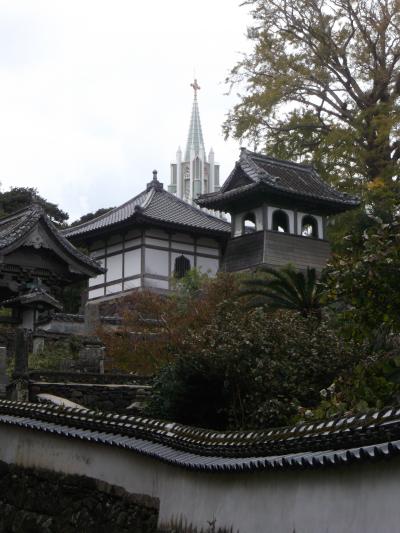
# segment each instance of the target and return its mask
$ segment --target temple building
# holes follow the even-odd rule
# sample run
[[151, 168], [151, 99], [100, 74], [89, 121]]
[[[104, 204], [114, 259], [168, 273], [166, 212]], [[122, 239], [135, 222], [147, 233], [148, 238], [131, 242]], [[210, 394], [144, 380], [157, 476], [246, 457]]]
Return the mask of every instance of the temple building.
[[277, 159], [249, 151], [242, 147], [239, 159], [220, 191], [202, 195], [196, 200], [200, 207], [227, 212], [231, 214], [231, 237], [228, 241], [221, 265], [221, 270], [238, 271], [253, 269], [261, 265], [277, 268], [290, 264], [299, 269], [314, 268], [321, 272], [331, 252], [326, 236], [326, 225], [328, 217], [359, 206], [358, 198], [337, 191], [322, 180], [313, 167], [292, 162]]
[[63, 234], [75, 245], [87, 247], [91, 258], [99, 262], [106, 271], [89, 280], [88, 299], [93, 300], [106, 297], [118, 297], [136, 289], [145, 288], [166, 291], [173, 289], [173, 279], [182, 276], [193, 266], [213, 276], [218, 271], [240, 271], [253, 270], [261, 265], [279, 268], [290, 263], [301, 270], [311, 266], [322, 271], [329, 256], [330, 248], [326, 236], [327, 217], [360, 205], [357, 198], [338, 192], [323, 181], [313, 167], [277, 159], [241, 149], [240, 157], [221, 190], [199, 196], [196, 203], [207, 209], [229, 213], [232, 219], [229, 223], [194, 206], [165, 190], [155, 171], [145, 190], [124, 204], [88, 222], [63, 230]]
[[212, 147], [207, 157], [203, 137], [198, 102], [197, 97], [197, 93], [200, 88], [196, 79], [191, 85], [194, 91], [194, 97], [191, 117], [185, 152], [183, 154], [179, 147], [176, 156], [176, 162], [171, 164], [171, 179], [168, 190], [179, 198], [191, 203], [201, 194], [212, 193], [219, 190], [219, 165], [215, 163], [215, 157]]
[[221, 190], [199, 196], [196, 201], [199, 206], [214, 211], [221, 211], [231, 214], [231, 224], [196, 207], [165, 190], [155, 171], [145, 190], [124, 204], [88, 222], [63, 230], [63, 235], [75, 245], [87, 247], [92, 259], [98, 261], [105, 270], [89, 280], [88, 299], [92, 300], [107, 297], [117, 297], [135, 289], [144, 288], [166, 291], [173, 289], [173, 279], [182, 276], [193, 266], [213, 276], [218, 271], [240, 271], [253, 270], [262, 264], [277, 268], [290, 264], [299, 269], [310, 267], [322, 270], [330, 254], [330, 248], [326, 236], [326, 225], [328, 217], [360, 205], [357, 198], [338, 192], [322, 180], [313, 167], [277, 159], [241, 149], [240, 157]]
[[206, 273], [213, 275], [218, 271], [227, 240], [230, 234], [230, 224], [207, 213], [166, 191], [154, 170], [153, 178], [147, 185], [145, 190], [124, 204], [94, 219], [63, 231], [63, 235], [76, 245], [83, 245], [89, 250], [90, 256], [101, 264], [106, 271], [89, 280], [88, 300], [123, 295], [128, 291], [140, 288], [150, 288], [158, 290], [170, 290], [173, 286], [173, 278], [183, 276], [190, 268], [195, 267]]
[[10, 322], [27, 329], [34, 329], [40, 314], [48, 310], [62, 310], [62, 305], [59, 299], [65, 286], [75, 282], [85, 280], [103, 273], [104, 269], [95, 261], [77, 250], [59, 231], [39, 204], [33, 204], [10, 215], [0, 219], [0, 307], [12, 309], [12, 316], [2, 316], [2, 322]]

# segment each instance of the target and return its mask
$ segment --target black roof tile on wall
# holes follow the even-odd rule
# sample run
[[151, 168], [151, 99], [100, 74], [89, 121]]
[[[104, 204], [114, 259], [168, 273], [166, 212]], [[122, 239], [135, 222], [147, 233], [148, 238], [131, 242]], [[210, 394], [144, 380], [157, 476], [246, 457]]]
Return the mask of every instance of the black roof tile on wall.
[[249, 431], [231, 431], [225, 432], [199, 429], [149, 418], [26, 403], [0, 400], [0, 424], [10, 425], [36, 431], [47, 432], [66, 438], [75, 438], [127, 449], [186, 469], [213, 472], [240, 472], [273, 469], [332, 467], [349, 463], [394, 457], [400, 455], [400, 407], [388, 407], [382, 410], [267, 430]]
[[127, 202], [105, 214], [82, 224], [63, 230], [63, 235], [69, 239], [78, 239], [92, 233], [100, 233], [104, 228], [108, 230], [114, 226], [127, 221], [141, 221], [145, 220], [150, 223], [160, 224], [168, 224], [178, 227], [183, 231], [190, 229], [226, 235], [230, 233], [230, 224], [193, 206], [164, 190], [162, 185], [156, 178], [148, 184], [147, 189]]

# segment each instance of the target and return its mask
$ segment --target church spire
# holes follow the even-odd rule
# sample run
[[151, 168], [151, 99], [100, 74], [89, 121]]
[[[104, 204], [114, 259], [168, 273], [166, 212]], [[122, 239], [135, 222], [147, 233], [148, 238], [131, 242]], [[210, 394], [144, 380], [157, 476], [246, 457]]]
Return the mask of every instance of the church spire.
[[192, 111], [188, 135], [185, 153], [185, 161], [189, 161], [191, 158], [191, 153], [195, 156], [199, 156], [203, 159], [205, 159], [205, 150], [203, 137], [201, 125], [200, 116], [197, 98], [197, 93], [200, 88], [198, 84], [197, 79], [194, 79], [194, 82], [190, 84], [194, 91], [194, 98], [192, 107]]
[[191, 117], [186, 147], [184, 152], [178, 149], [175, 162], [171, 164], [171, 180], [168, 191], [175, 194], [180, 198], [192, 203], [201, 194], [213, 192], [219, 189], [219, 165], [215, 162], [214, 153], [211, 149], [209, 156], [209, 160], [207, 160], [202, 131], [197, 96], [200, 86], [195, 78], [191, 84], [194, 94]]

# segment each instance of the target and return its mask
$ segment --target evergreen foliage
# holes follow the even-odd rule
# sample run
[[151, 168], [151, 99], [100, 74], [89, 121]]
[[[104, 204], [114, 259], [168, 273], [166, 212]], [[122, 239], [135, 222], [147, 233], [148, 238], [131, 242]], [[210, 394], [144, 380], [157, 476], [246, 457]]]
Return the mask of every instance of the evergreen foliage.
[[361, 245], [353, 246], [353, 235], [348, 235], [345, 241], [347, 245], [345, 252], [333, 256], [326, 269], [324, 283], [328, 301], [335, 304], [335, 319], [347, 336], [373, 340], [382, 329], [383, 324], [389, 333], [400, 333], [400, 294], [398, 290], [398, 284], [400, 268], [400, 215], [396, 214], [390, 223], [383, 223], [380, 219], [375, 219], [374, 226], [364, 232], [361, 239]]
[[359, 362], [349, 371], [338, 376], [330, 386], [320, 391], [322, 399], [317, 407], [312, 413], [316, 419], [347, 413], [365, 412], [369, 409], [380, 409], [388, 405], [394, 405], [400, 403], [400, 366], [399, 337], [393, 337], [391, 341], [392, 346], [387, 350], [376, 353]]
[[79, 225], [89, 221], [98, 217], [111, 211], [115, 207], [111, 207], [109, 208], [101, 208], [94, 212], [90, 212], [84, 215], [83, 215], [78, 219], [74, 221], [70, 224], [71, 227]]
[[68, 220], [69, 216], [66, 212], [62, 211], [56, 204], [49, 202], [38, 194], [37, 189], [30, 187], [13, 187], [9, 190], [4, 192], [0, 192], [0, 216], [6, 216], [30, 205], [34, 201], [35, 201], [42, 205], [49, 217], [55, 222], [59, 224], [63, 224]]
[[344, 343], [337, 334], [324, 324], [288, 311], [266, 314], [262, 309], [244, 310], [241, 299], [222, 301], [211, 320], [200, 330], [188, 332], [184, 340], [182, 353], [160, 371], [155, 383], [148, 414], [192, 425], [219, 429], [234, 428], [257, 428], [283, 425], [296, 421], [303, 411], [317, 406], [320, 400], [319, 389], [328, 386], [341, 371], [351, 368], [356, 360], [357, 351], [352, 342]]
[[292, 266], [288, 265], [287, 267], [277, 270], [267, 267], [261, 267], [255, 277], [244, 280], [243, 285], [242, 294], [253, 297], [250, 301], [250, 306], [254, 307], [261, 306], [265, 306], [271, 309], [286, 309], [298, 311], [304, 317], [312, 316], [319, 317], [321, 310], [321, 298], [322, 286], [318, 283], [315, 269], [308, 267], [305, 273], [304, 272], [295, 270]]

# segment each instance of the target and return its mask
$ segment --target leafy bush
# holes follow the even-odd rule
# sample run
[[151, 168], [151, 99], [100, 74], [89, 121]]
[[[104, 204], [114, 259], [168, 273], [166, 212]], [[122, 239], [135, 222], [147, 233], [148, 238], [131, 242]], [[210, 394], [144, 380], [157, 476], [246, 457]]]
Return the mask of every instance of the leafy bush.
[[343, 332], [348, 335], [361, 339], [373, 339], [382, 329], [382, 323], [386, 326], [387, 332], [400, 332], [400, 293], [398, 289], [398, 282], [400, 267], [400, 216], [396, 216], [391, 223], [384, 223], [377, 219], [375, 225], [363, 234], [361, 248], [354, 248], [351, 235], [347, 237], [348, 247], [345, 253], [334, 256], [327, 267], [325, 274], [325, 287], [330, 301], [338, 304], [336, 311], [336, 319]]
[[211, 321], [200, 330], [189, 331], [182, 342], [183, 349], [177, 358], [162, 369], [155, 384], [149, 410], [151, 415], [201, 427], [226, 428], [251, 428], [283, 425], [294, 421], [298, 416], [299, 408], [314, 408], [319, 402], [321, 389], [328, 386], [337, 375], [354, 364], [356, 350], [352, 342], [345, 343], [323, 323], [318, 325], [317, 321], [289, 312], [266, 313], [260, 309], [245, 311], [242, 302], [228, 298], [219, 304]]
[[400, 353], [398, 347], [391, 352], [376, 353], [361, 361], [350, 371], [341, 375], [327, 388], [320, 391], [322, 398], [321, 402], [313, 412], [315, 419], [339, 414], [361, 412], [370, 409], [380, 409], [386, 405], [392, 405], [400, 402]]
[[152, 374], [181, 354], [185, 353], [184, 339], [188, 332], [200, 331], [211, 319], [219, 302], [227, 298], [232, 298], [238, 293], [239, 279], [232, 274], [219, 274], [216, 278], [212, 279], [194, 269], [183, 278], [176, 280], [176, 292], [170, 295], [161, 295], [150, 291], [136, 292], [124, 300], [117, 312], [122, 316], [122, 326], [117, 330], [106, 327], [101, 327], [98, 333], [106, 347], [107, 358], [106, 363], [108, 369], [135, 372], [142, 374]]

